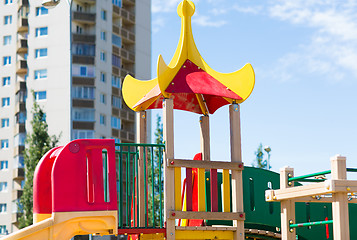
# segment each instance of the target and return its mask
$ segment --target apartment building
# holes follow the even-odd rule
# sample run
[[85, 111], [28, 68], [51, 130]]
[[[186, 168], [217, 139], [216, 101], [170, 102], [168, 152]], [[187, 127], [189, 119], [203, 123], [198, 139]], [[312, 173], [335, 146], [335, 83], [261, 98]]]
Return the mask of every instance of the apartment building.
[[121, 84], [127, 73], [139, 78], [148, 80], [151, 76], [151, 0], [62, 0], [56, 7], [49, 9], [42, 7], [42, 0], [1, 0], [0, 5], [0, 138], [0, 236], [18, 230], [19, 209], [17, 203], [22, 193], [24, 178], [24, 169], [23, 154], [25, 143], [26, 132], [31, 130], [30, 122], [32, 118], [31, 112], [34, 100], [46, 111], [46, 120], [49, 126], [49, 134], [61, 135], [60, 144], [65, 144], [71, 140], [79, 138], [113, 138], [118, 142], [135, 142], [135, 115], [123, 102], [121, 92]]

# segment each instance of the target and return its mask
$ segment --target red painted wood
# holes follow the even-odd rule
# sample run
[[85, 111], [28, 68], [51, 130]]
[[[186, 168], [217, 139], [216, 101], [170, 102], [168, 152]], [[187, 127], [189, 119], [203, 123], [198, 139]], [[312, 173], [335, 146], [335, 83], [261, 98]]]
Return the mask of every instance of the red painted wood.
[[[192, 175], [193, 180], [193, 184], [192, 201], [192, 211], [198, 211], [198, 175], [197, 177], [198, 172], [197, 168], [193, 168], [192, 171], [193, 177]], [[204, 221], [202, 220], [204, 219], [190, 219], [188, 222], [188, 226], [203, 226]], [[193, 160], [202, 160], [202, 153], [199, 153], [195, 155]]]
[[210, 174], [210, 183], [211, 201], [211, 211], [214, 212], [218, 212], [218, 198], [217, 173], [217, 169], [211, 169]]
[[192, 168], [186, 168], [186, 201], [186, 210], [188, 211], [192, 211], [192, 190], [193, 192], [192, 183]]
[[129, 234], [127, 235], [136, 234], [149, 234], [162, 233], [166, 233], [166, 228], [134, 228], [128, 229], [124, 228], [126, 229], [118, 229], [118, 235], [122, 235]]

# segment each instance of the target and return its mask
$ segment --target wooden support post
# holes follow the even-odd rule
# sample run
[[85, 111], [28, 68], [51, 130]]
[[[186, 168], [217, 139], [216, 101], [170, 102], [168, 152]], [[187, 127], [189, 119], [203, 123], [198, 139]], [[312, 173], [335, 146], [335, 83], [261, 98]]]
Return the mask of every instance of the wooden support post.
[[[175, 219], [169, 219], [170, 210], [171, 211], [175, 210], [175, 200], [174, 196], [175, 190], [175, 183], [174, 176], [175, 172], [174, 168], [168, 168], [166, 164], [164, 164], [164, 217], [166, 222], [166, 240], [175, 240]], [[174, 159], [174, 126], [173, 103], [173, 99], [164, 99], [163, 104], [163, 139], [166, 145], [165, 150], [164, 158], [164, 162], [167, 163], [167, 159]]]
[[[230, 128], [231, 161], [234, 162], [242, 163], [241, 146], [241, 140], [240, 117], [240, 106], [237, 104], [233, 104], [229, 106]], [[244, 212], [243, 197], [243, 188], [242, 175], [242, 171], [232, 170], [232, 212]], [[237, 228], [234, 234], [234, 240], [241, 240], [245, 239], [244, 234], [244, 220], [233, 220], [233, 226]]]
[[[350, 240], [349, 224], [349, 220], [348, 201], [346, 193], [341, 192], [339, 193], [334, 193], [333, 196], [336, 200], [332, 202], [333, 228], [334, 240]], [[337, 155], [331, 158], [331, 180], [347, 180], [346, 165], [346, 157], [341, 156]]]
[[[294, 229], [290, 230], [290, 225], [291, 223], [295, 223], [295, 201], [296, 200], [293, 199], [289, 200], [285, 200], [281, 201], [281, 232], [282, 240], [295, 240], [296, 238], [296, 230]], [[294, 168], [285, 167], [281, 169], [280, 170], [280, 189], [284, 189], [288, 188], [293, 187], [293, 182], [289, 183], [288, 178], [289, 176], [292, 177], [294, 176]]]
[[[199, 122], [200, 120], [200, 126], [201, 144], [202, 160], [205, 161], [210, 161], [210, 144], [209, 123], [209, 116], [201, 116]], [[198, 211], [204, 211], [206, 210], [205, 201], [206, 203], [205, 196], [205, 186], [206, 182], [205, 175], [205, 169], [203, 168], [199, 168], [198, 171]]]
[[[138, 194], [139, 202], [139, 227], [145, 227], [145, 197], [144, 193], [145, 183], [146, 179], [144, 179], [144, 159], [146, 159], [145, 155], [144, 157], [144, 152], [142, 147], [139, 147], [139, 152], [138, 171], [139, 175], [138, 176], [138, 182], [139, 188], [137, 194]], [[137, 143], [146, 143], [147, 137], [147, 118], [146, 111], [139, 111], [141, 112], [137, 112]]]

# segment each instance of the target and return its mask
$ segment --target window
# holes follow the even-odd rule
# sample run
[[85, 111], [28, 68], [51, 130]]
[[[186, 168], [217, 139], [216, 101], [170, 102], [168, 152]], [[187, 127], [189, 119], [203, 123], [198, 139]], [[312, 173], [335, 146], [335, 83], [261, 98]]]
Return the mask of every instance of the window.
[[118, 6], [118, 7], [122, 7], [122, 3], [121, 0], [112, 0], [112, 4]]
[[102, 72], [101, 71], [100, 77], [100, 81], [104, 83], [106, 82], [106, 73]]
[[112, 96], [112, 106], [118, 108], [122, 108], [122, 102], [120, 98], [115, 96]]
[[12, 22], [12, 15], [7, 15], [9, 16], [4, 16], [4, 25], [11, 24]]
[[3, 64], [4, 66], [9, 65], [11, 65], [11, 56], [4, 56], [3, 59]]
[[15, 148], [17, 146], [25, 146], [25, 144], [26, 134], [24, 133], [21, 133], [17, 134], [14, 138], [14, 144]]
[[9, 143], [8, 139], [3, 139], [5, 140], [1, 140], [1, 149], [8, 149], [9, 147]]
[[14, 163], [13, 168], [24, 168], [24, 157], [22, 156], [16, 156], [14, 159]]
[[8, 168], [8, 161], [6, 160], [2, 160], [4, 161], [0, 161], [0, 170], [7, 170]]
[[3, 203], [1, 203], [0, 206], [0, 213], [6, 213], [7, 209], [7, 204]]
[[82, 67], [84, 66], [80, 67], [80, 75], [82, 76], [86, 76], [87, 74], [87, 67]]
[[1, 127], [4, 128], [10, 127], [9, 126], [9, 118], [4, 118], [2, 119], [1, 120]]
[[112, 57], [112, 65], [117, 67], [120, 68], [121, 66], [121, 61], [120, 57], [117, 56], [113, 54]]
[[0, 225], [0, 234], [4, 234], [2, 235], [8, 234], [6, 229], [6, 225]]
[[95, 119], [95, 109], [77, 108], [73, 108], [73, 119], [76, 121], [94, 121]]
[[101, 51], [100, 54], [100, 60], [104, 62], [106, 61], [106, 53], [103, 51]]
[[120, 118], [119, 118], [112, 116], [111, 119], [111, 127], [117, 129], [121, 129], [121, 122]]
[[121, 88], [121, 81], [120, 77], [112, 75], [112, 86], [114, 87]]
[[36, 35], [34, 36], [38, 37], [43, 36], [47, 36], [48, 34], [48, 27], [39, 27], [41, 28], [36, 28], [35, 33]]
[[83, 44], [73, 44], [73, 54], [79, 55], [94, 56], [95, 56], [95, 45]]
[[90, 66], [80, 65], [73, 64], [72, 67], [72, 74], [73, 76], [88, 77], [95, 77], [95, 68], [94, 66]]
[[3, 77], [2, 86], [9, 86], [10, 84], [10, 77], [9, 76], [7, 77]]
[[35, 58], [37, 58], [46, 57], [47, 55], [47, 48], [42, 48], [40, 49], [35, 49]]
[[76, 26], [76, 33], [78, 34], [82, 34], [83, 30], [83, 28], [79, 26]]
[[105, 31], [101, 31], [101, 35], [99, 36], [101, 36], [101, 40], [107, 41], [106, 40], [106, 32]]
[[8, 97], [4, 97], [6, 98], [2, 98], [2, 107], [8, 107], [10, 104], [10, 98]]
[[48, 9], [44, 7], [37, 7], [36, 10], [36, 16], [45, 15], [49, 14], [48, 13]]
[[104, 104], [106, 104], [106, 95], [102, 93], [100, 95], [100, 102]]
[[74, 98], [85, 99], [95, 99], [94, 94], [95, 89], [94, 87], [90, 87], [76, 86], [77, 87], [73, 87], [73, 96]]
[[77, 4], [77, 12], [82, 12], [83, 9], [81, 5]]
[[11, 35], [7, 35], [9, 36], [4, 36], [3, 39], [3, 45], [10, 45], [11, 43], [11, 39], [12, 39]]
[[0, 192], [6, 192], [8, 190], [7, 186], [7, 182], [0, 182]]
[[118, 36], [114, 34], [112, 34], [112, 44], [118, 46], [116, 47], [120, 47], [121, 49], [122, 45], [121, 37]]
[[106, 20], [107, 18], [107, 14], [106, 10], [101, 10], [101, 18], [102, 20]]
[[13, 3], [13, 0], [5, 0], [5, 5]]
[[74, 139], [90, 139], [94, 138], [94, 131], [90, 130], [73, 130]]
[[41, 69], [39, 70], [35, 70], [34, 72], [34, 76], [35, 80], [38, 79], [42, 79], [47, 78], [47, 69]]
[[102, 114], [100, 114], [100, 124], [102, 125], [106, 125], [106, 116]]
[[20, 112], [16, 114], [15, 117], [15, 122], [20, 124], [24, 124], [26, 120], [27, 116], [26, 117], [26, 112]]
[[47, 99], [47, 95], [46, 91], [39, 91], [35, 92], [35, 99], [36, 101], [45, 100]]

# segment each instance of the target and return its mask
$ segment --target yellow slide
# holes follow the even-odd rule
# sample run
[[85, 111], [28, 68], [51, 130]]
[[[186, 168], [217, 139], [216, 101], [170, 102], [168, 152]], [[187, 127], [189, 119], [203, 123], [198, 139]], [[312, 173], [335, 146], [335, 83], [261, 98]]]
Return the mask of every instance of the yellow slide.
[[96, 211], [94, 212], [67, 212], [53, 213], [51, 217], [41, 221], [35, 224], [2, 238], [2, 240], [67, 240], [77, 235], [95, 234], [100, 235], [110, 235], [117, 234], [117, 211]]

